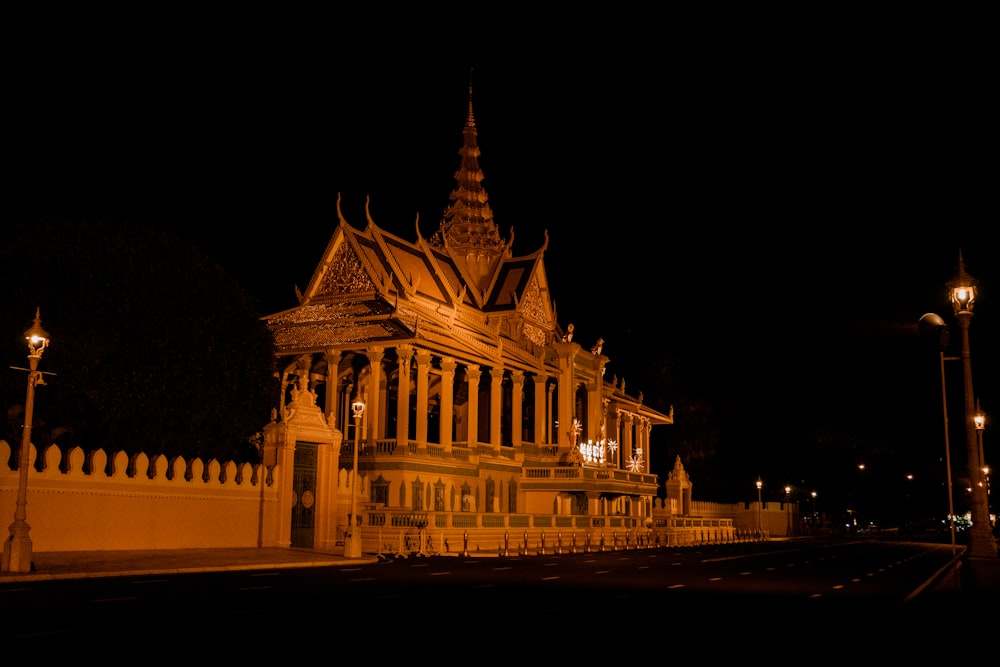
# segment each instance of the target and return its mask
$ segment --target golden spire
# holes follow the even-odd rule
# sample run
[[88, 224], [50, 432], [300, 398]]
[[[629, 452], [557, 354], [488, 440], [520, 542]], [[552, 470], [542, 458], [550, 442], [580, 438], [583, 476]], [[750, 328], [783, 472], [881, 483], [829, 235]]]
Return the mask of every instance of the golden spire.
[[480, 154], [477, 139], [472, 97], [472, 85], [470, 80], [468, 111], [463, 134], [463, 145], [459, 152], [461, 157], [459, 169], [455, 172], [456, 187], [450, 194], [450, 204], [446, 209], [438, 232], [431, 241], [435, 245], [442, 245], [452, 251], [453, 256], [465, 258], [470, 274], [478, 280], [488, 275], [505, 249], [505, 242], [501, 239], [490, 208], [487, 194], [482, 184], [484, 177], [478, 161]]

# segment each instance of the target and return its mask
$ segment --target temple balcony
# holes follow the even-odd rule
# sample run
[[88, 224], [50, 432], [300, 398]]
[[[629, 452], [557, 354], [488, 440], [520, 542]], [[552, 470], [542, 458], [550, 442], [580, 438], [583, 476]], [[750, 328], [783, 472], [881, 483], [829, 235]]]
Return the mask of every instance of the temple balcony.
[[[566, 464], [566, 456], [558, 456], [561, 449], [554, 445], [541, 446], [530, 444], [516, 447], [496, 446], [486, 443], [455, 442], [448, 446], [431, 443], [421, 443], [411, 440], [401, 444], [395, 438], [377, 440], [373, 446], [362, 442], [358, 453], [360, 470], [379, 470], [380, 462], [387, 463], [393, 461], [397, 466], [400, 459], [410, 459], [414, 462], [431, 460], [476, 466], [485, 460], [521, 466], [520, 488], [524, 491], [549, 491], [597, 493], [614, 495], [655, 496], [657, 492], [657, 475], [617, 468], [607, 463], [592, 464], [586, 463]], [[352, 461], [354, 442], [344, 442], [340, 454], [342, 467], [349, 467]]]

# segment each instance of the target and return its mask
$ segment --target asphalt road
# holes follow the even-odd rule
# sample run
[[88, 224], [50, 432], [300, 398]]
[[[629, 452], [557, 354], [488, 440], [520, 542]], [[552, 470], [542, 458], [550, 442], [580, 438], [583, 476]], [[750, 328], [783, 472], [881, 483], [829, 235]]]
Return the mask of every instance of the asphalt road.
[[934, 543], [862, 541], [778, 542], [596, 553], [550, 554], [505, 558], [434, 557], [401, 559], [372, 564], [17, 582], [0, 584], [0, 635], [9, 640], [76, 642], [110, 638], [117, 647], [134, 642], [142, 647], [165, 630], [176, 637], [249, 635], [323, 637], [350, 627], [350, 636], [386, 651], [408, 651], [415, 643], [444, 642], [448, 647], [482, 651], [482, 641], [521, 641], [540, 633], [564, 644], [569, 636], [621, 642], [636, 632], [645, 644], [666, 639], [705, 642], [714, 650], [724, 650], [731, 643], [782, 637], [785, 646], [826, 637], [906, 626], [908, 638], [920, 638], [943, 627], [967, 626], [984, 618], [965, 596], [953, 595], [929, 585], [952, 558], [949, 546]]

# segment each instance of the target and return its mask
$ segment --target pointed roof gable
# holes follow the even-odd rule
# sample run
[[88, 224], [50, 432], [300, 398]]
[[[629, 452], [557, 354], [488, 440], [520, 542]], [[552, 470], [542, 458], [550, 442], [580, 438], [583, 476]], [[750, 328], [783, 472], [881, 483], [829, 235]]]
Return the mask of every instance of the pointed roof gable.
[[499, 237], [483, 188], [471, 101], [464, 134], [461, 166], [456, 174], [457, 186], [438, 232], [430, 239], [423, 238], [416, 220], [416, 242], [409, 242], [380, 228], [371, 217], [369, 202], [365, 204], [366, 226], [360, 231], [345, 220], [338, 195], [337, 212], [339, 223], [305, 291], [299, 295], [300, 306], [265, 318], [274, 335], [279, 350], [283, 354], [322, 350], [360, 343], [386, 344], [422, 341], [455, 356], [471, 358], [505, 358], [531, 365], [544, 355], [540, 349], [553, 340], [558, 327], [543, 260], [548, 241], [534, 254], [516, 258], [511, 257], [512, 238], [505, 242]]

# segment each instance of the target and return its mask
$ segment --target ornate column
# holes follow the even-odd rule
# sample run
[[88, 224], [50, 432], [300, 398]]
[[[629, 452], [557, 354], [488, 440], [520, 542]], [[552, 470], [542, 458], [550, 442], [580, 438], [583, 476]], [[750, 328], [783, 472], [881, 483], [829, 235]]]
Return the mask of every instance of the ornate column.
[[553, 438], [552, 431], [553, 421], [552, 417], [554, 408], [552, 397], [557, 386], [556, 382], [549, 385], [546, 380], [546, 401], [547, 401], [545, 422], [544, 441], [547, 444], [555, 444], [557, 439]]
[[502, 381], [504, 371], [502, 367], [490, 369], [491, 383], [490, 404], [489, 441], [492, 446], [498, 447], [502, 444], [501, 429], [502, 401]]
[[470, 447], [473, 447], [478, 444], [478, 434], [479, 382], [481, 375], [481, 369], [477, 366], [469, 366], [466, 371], [468, 387], [467, 434], [467, 440]]
[[533, 442], [540, 445], [547, 442], [546, 432], [545, 428], [546, 424], [546, 403], [547, 395], [545, 377], [538, 374], [533, 374], [530, 378], [534, 385], [534, 405], [535, 409], [533, 429]]
[[332, 428], [337, 428], [338, 371], [339, 363], [342, 356], [338, 350], [328, 349], [324, 355], [327, 366], [326, 384], [324, 406], [324, 411], [328, 425]]
[[421, 349], [416, 352], [417, 371], [416, 380], [416, 438], [418, 446], [426, 447], [428, 434], [428, 396], [429, 380], [428, 376], [431, 356], [429, 351]]
[[381, 419], [381, 364], [384, 354], [384, 348], [379, 346], [368, 347], [367, 354], [370, 363], [369, 386], [365, 416], [367, 420], [367, 441], [370, 446], [375, 446], [376, 442], [380, 435], [379, 426]]
[[623, 440], [621, 429], [621, 410], [616, 409], [611, 417], [611, 421], [608, 431], [608, 439], [616, 442], [614, 451], [608, 450], [608, 462], [617, 468], [621, 468], [621, 445]]
[[651, 472], [651, 450], [650, 441], [652, 425], [652, 422], [647, 419], [643, 424], [643, 442], [644, 464], [644, 468], [643, 472]]
[[578, 344], [570, 342], [560, 342], [554, 344], [558, 357], [558, 363], [560, 370], [558, 378], [558, 393], [557, 420], [559, 425], [556, 440], [560, 448], [572, 447], [573, 443], [572, 437], [575, 401], [576, 385], [574, 363], [575, 356], [581, 349]]
[[622, 462], [627, 467], [629, 461], [633, 456], [634, 438], [633, 440], [634, 418], [633, 414], [626, 414], [624, 424], [624, 441], [622, 444]]
[[[604, 367], [607, 360], [599, 351], [591, 351], [595, 354], [596, 370], [592, 385], [588, 386], [588, 431], [585, 435], [586, 440], [598, 441], [606, 436], [604, 426], [604, 418], [606, 403], [603, 394], [603, 381]], [[599, 349], [596, 345], [594, 350]]]
[[293, 486], [295, 437], [288, 433], [287, 421], [278, 422], [273, 421], [264, 427], [264, 455], [263, 464], [266, 470], [265, 475], [271, 477], [270, 483], [278, 490], [278, 501], [274, 507], [263, 506], [262, 529], [259, 546], [275, 546], [285, 548], [291, 546], [291, 523], [294, 493]]
[[409, 438], [409, 427], [408, 422], [409, 418], [410, 372], [410, 363], [413, 357], [414, 350], [408, 346], [401, 346], [397, 348], [398, 366], [397, 401], [397, 423], [396, 436], [397, 446], [407, 447]]
[[524, 372], [517, 370], [511, 371], [512, 391], [512, 412], [511, 416], [512, 428], [512, 444], [516, 447], [522, 446], [522, 410], [524, 378]]
[[440, 364], [441, 368], [441, 390], [440, 401], [441, 408], [440, 423], [440, 442], [444, 447], [446, 452], [452, 449], [452, 439], [454, 408], [453, 403], [453, 386], [456, 363], [451, 357], [443, 357]]
[[279, 402], [278, 413], [283, 421], [286, 411], [286, 399], [287, 389], [289, 386], [289, 373], [287, 369], [281, 372]]
[[[338, 394], [340, 397], [339, 414], [345, 415], [345, 427], [350, 427], [351, 423], [350, 415], [352, 415], [351, 404], [351, 398], [355, 388], [353, 382], [345, 381], [344, 390], [342, 393], [338, 388]], [[345, 437], [348, 436], [347, 430], [343, 430]]]

